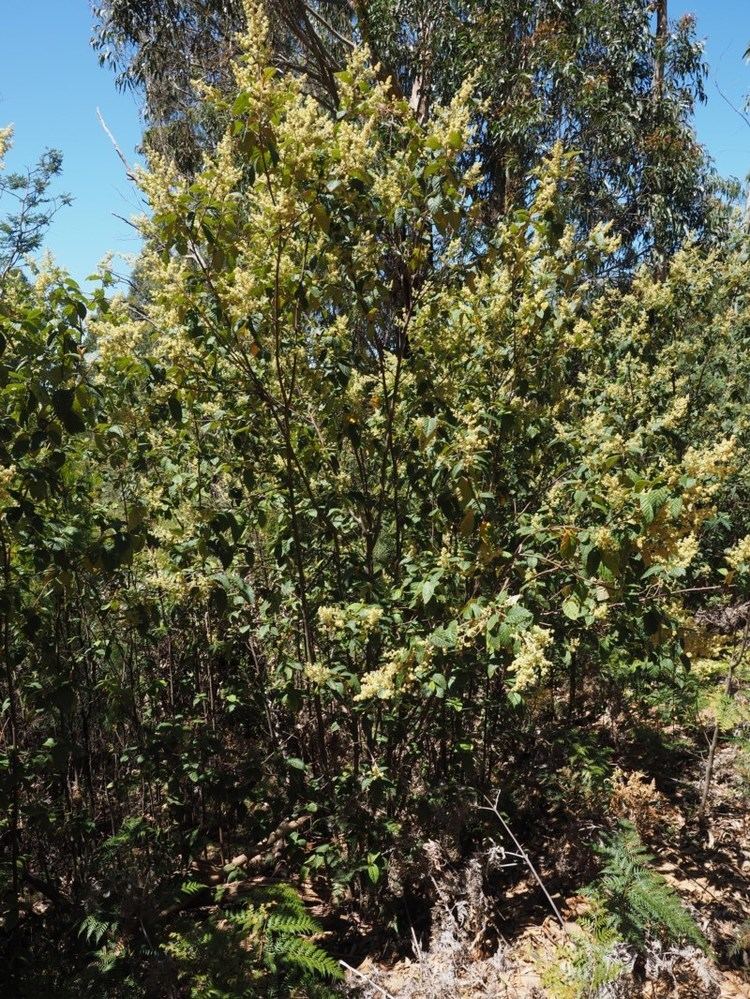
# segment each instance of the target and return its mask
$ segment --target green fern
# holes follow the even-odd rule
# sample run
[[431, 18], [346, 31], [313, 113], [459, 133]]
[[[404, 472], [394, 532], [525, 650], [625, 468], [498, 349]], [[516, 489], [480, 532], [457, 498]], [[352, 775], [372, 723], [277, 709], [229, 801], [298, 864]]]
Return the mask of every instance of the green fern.
[[84, 938], [90, 944], [98, 946], [114, 924], [107, 920], [99, 918], [96, 914], [88, 914], [81, 922], [78, 932], [79, 936]]
[[657, 938], [667, 942], [682, 942], [692, 944], [705, 951], [709, 949], [707, 941], [690, 913], [685, 909], [676, 893], [661, 876], [649, 866], [653, 859], [645, 849], [633, 825], [622, 821], [619, 831], [603, 843], [599, 850], [605, 862], [598, 881], [585, 892], [610, 915], [614, 928], [623, 940], [640, 949], [645, 947], [649, 939]]
[[[327, 954], [312, 938], [321, 933], [321, 926], [306, 910], [297, 892], [290, 885], [280, 884], [253, 889], [239, 909], [221, 908], [202, 924], [187, 924], [183, 932], [171, 934], [164, 948], [179, 968], [181, 981], [194, 997], [221, 996], [225, 999], [245, 999], [249, 997], [328, 996], [332, 995], [323, 982], [341, 980], [342, 974], [338, 962]], [[182, 891], [189, 895], [204, 889], [190, 882], [182, 886]]]
[[297, 892], [290, 885], [281, 884], [265, 890], [262, 906], [254, 911], [263, 913], [262, 932], [265, 944], [265, 954], [270, 967], [285, 974], [305, 978], [323, 977], [336, 980], [343, 976], [338, 963], [309, 938], [322, 932], [321, 926], [306, 910]]
[[293, 968], [303, 975], [326, 977], [334, 980], [342, 978], [342, 972], [339, 963], [313, 942], [303, 937], [282, 937], [274, 945], [275, 957], [278, 965], [283, 965], [289, 968]]
[[321, 932], [321, 927], [308, 913], [294, 914], [281, 912], [277, 913], [271, 912], [266, 919], [266, 929], [270, 932], [288, 936], [311, 935]]
[[181, 893], [189, 897], [194, 897], [201, 893], [206, 891], [207, 887], [202, 883], [194, 881], [186, 881], [180, 887]]
[[569, 934], [558, 943], [551, 955], [543, 950], [535, 955], [534, 961], [546, 993], [553, 999], [594, 999], [601, 994], [606, 986], [617, 981], [624, 970], [624, 965], [617, 958], [616, 945], [620, 942], [617, 936], [610, 928], [603, 932], [592, 920], [588, 919], [575, 926]]
[[123, 954], [114, 943], [102, 947], [94, 953], [94, 957], [96, 966], [100, 974], [105, 975], [110, 975], [117, 966], [123, 959]]

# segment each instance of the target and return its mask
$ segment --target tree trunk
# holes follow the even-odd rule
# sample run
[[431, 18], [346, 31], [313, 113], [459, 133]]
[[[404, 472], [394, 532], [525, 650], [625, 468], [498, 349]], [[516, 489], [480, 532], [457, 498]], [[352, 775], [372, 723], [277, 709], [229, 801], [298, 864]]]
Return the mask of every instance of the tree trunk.
[[654, 94], [657, 102], [661, 101], [663, 95], [668, 16], [668, 0], [656, 0], [656, 28], [655, 41], [656, 39], [654, 66], [654, 78], [653, 82]]

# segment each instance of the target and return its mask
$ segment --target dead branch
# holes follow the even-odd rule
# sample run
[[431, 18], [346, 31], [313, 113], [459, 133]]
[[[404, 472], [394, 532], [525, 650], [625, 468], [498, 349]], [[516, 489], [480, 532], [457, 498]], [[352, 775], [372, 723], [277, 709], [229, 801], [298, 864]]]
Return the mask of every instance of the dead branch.
[[553, 912], [561, 927], [565, 930], [565, 922], [556, 904], [549, 893], [536, 869], [522, 846], [513, 833], [508, 824], [500, 812], [498, 806], [500, 793], [498, 790], [494, 802], [487, 795], [484, 799], [488, 802], [488, 806], [479, 806], [480, 810], [485, 810], [494, 814], [513, 843], [519, 855], [523, 860], [545, 896]]
[[103, 117], [99, 108], [97, 106], [96, 114], [102, 128], [112, 144], [116, 153], [123, 164], [125, 168], [127, 178], [132, 182], [136, 182], [136, 177], [134, 172], [111, 131], [108, 127]]

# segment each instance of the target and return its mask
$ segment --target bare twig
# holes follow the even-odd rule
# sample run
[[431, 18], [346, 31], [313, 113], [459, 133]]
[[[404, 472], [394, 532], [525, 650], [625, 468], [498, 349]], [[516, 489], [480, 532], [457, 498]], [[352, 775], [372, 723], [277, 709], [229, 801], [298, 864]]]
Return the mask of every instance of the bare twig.
[[[724, 92], [720, 86], [717, 79], [714, 76], [714, 84], [719, 94], [732, 111], [740, 117], [744, 123], [750, 127], [750, 117], [734, 104]], [[745, 212], [745, 220], [746, 228], [750, 228], [750, 191], [748, 191]]]
[[718, 81], [714, 76], [714, 84], [720, 96], [727, 104], [731, 110], [741, 118], [748, 127], [750, 127], [750, 118], [732, 102], [719, 85]]
[[350, 965], [341, 958], [338, 963], [345, 969], [353, 973], [372, 987], [386, 999], [396, 999], [392, 995], [383, 988], [375, 983], [373, 980], [357, 969]]
[[97, 106], [96, 114], [102, 128], [114, 147], [116, 153], [126, 169], [126, 175], [130, 181], [135, 182], [136, 180], [135, 174], [111, 131], [107, 125], [103, 117], [99, 108]]
[[306, 3], [303, 2], [303, 6], [306, 12], [325, 27], [333, 36], [352, 50], [356, 48], [355, 43], [350, 39], [341, 33], [327, 20], [317, 11]]
[[[719, 720], [717, 715], [712, 734], [706, 765], [703, 789], [698, 813], [699, 819], [704, 819], [712, 778], [716, 751], [720, 733]], [[724, 686], [724, 691], [727, 696], [731, 694], [732, 687], [735, 670], [739, 667], [746, 652], [750, 638], [750, 615], [746, 620], [741, 644], [730, 662]]]
[[519, 856], [525, 863], [544, 894], [553, 912], [561, 927], [565, 930], [565, 924], [562, 916], [558, 908], [529, 857], [518, 840], [513, 833], [508, 824], [500, 812], [498, 806], [500, 793], [498, 790], [494, 802], [487, 795], [484, 799], [488, 802], [488, 806], [479, 806], [480, 810], [485, 810], [494, 814], [514, 844]]
[[133, 228], [142, 236], [142, 231], [141, 227], [130, 219], [113, 212], [112, 216], [125, 223]]

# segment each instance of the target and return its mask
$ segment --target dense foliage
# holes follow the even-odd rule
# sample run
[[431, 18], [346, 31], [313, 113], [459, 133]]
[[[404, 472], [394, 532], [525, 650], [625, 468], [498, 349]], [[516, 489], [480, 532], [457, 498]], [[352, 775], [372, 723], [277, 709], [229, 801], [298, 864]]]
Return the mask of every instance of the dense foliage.
[[[280, 72], [264, 11], [252, 3], [226, 79], [198, 84], [194, 104], [219, 131], [187, 173], [159, 146], [139, 180], [149, 204], [145, 247], [129, 294], [114, 294], [108, 274], [91, 297], [54, 268], [7, 269], [0, 302], [0, 618], [4, 668], [0, 765], [4, 978], [13, 995], [328, 995], [338, 966], [318, 945], [319, 927], [279, 878], [305, 879], [340, 912], [359, 912], [399, 931], [431, 892], [422, 846], [436, 836], [467, 850], [487, 833], [474, 802], [494, 788], [509, 815], [591, 818], [611, 788], [610, 748], [639, 730], [698, 729], [720, 717], [722, 732], [747, 724], [716, 684], [735, 643], [695, 616], [706, 601], [746, 594], [749, 577], [750, 266], [746, 234], [730, 224], [722, 242], [689, 237], [670, 245], [687, 220], [667, 191], [677, 228], [639, 268], [632, 250], [658, 243], [652, 206], [631, 231], [620, 219], [621, 193], [594, 203], [588, 183], [603, 163], [590, 119], [578, 118], [570, 148], [514, 118], [531, 151], [516, 158], [515, 210], [485, 210], [498, 192], [487, 153], [487, 100], [480, 73], [418, 113], [358, 46], [335, 69], [335, 115], [298, 74]], [[639, 946], [654, 928], [703, 941], [666, 889], [649, 907], [645, 858], [631, 838], [604, 870], [599, 895], [617, 914], [607, 931]], [[634, 199], [641, 198], [638, 150], [620, 169]], [[695, 72], [691, 42], [679, 33], [672, 38], [687, 77]], [[670, 165], [668, 172], [700, 217], [703, 209]], [[622, 54], [636, 62], [643, 91], [643, 51]], [[697, 165], [679, 148], [679, 170]]]

